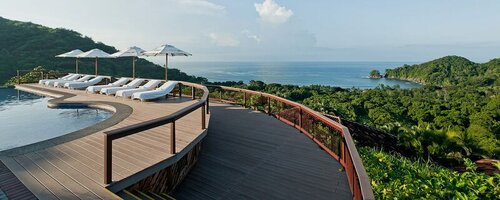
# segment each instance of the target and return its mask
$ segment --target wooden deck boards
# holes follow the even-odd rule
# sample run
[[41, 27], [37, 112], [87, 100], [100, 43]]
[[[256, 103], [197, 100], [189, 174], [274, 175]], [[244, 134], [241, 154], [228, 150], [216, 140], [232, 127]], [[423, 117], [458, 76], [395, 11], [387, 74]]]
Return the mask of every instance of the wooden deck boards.
[[211, 108], [212, 117], [209, 128], [209, 133], [204, 140], [199, 161], [186, 178], [177, 188], [173, 195], [176, 199], [352, 199], [345, 172], [340, 170], [342, 166], [303, 134], [279, 121], [263, 113], [255, 112], [236, 106], [212, 103]]
[[0, 200], [9, 199], [13, 200], [20, 199], [25, 199], [29, 200], [32, 199], [36, 199], [32, 192], [28, 190], [8, 168], [0, 161]]
[[[117, 199], [115, 195], [105, 189], [103, 182], [103, 137], [102, 132], [148, 120], [168, 115], [194, 103], [190, 98], [172, 98], [151, 102], [141, 102], [95, 94], [88, 94], [83, 91], [51, 88], [34, 85], [30, 86], [76, 94], [76, 96], [67, 99], [66, 101], [99, 101], [116, 102], [128, 105], [133, 108], [132, 114], [121, 122], [102, 131], [68, 142], [19, 155], [2, 157], [0, 159], [35, 196], [40, 199]], [[118, 181], [161, 161], [172, 156], [169, 152], [170, 126], [166, 125], [113, 141], [113, 181]], [[201, 110], [199, 109], [181, 119], [176, 122], [176, 148], [179, 152], [202, 133], [201, 124]]]

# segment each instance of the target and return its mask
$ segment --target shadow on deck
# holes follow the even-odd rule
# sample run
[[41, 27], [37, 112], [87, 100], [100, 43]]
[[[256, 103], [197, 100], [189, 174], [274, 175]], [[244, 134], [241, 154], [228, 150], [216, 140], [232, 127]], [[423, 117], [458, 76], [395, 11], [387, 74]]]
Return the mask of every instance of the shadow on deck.
[[207, 137], [203, 141], [201, 154], [198, 162], [182, 183], [177, 188], [172, 195], [178, 199], [353, 199], [346, 176], [339, 162], [322, 150], [310, 139], [293, 128], [266, 114], [249, 110], [238, 106], [213, 103], [211, 107], [212, 117]]

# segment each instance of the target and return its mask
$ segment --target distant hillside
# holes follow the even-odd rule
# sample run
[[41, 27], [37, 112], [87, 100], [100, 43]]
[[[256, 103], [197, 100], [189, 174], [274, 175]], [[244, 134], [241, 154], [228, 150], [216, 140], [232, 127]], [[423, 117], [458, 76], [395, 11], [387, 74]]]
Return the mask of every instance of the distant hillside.
[[494, 59], [487, 63], [479, 64], [480, 63], [475, 63], [465, 58], [457, 56], [448, 56], [421, 64], [411, 65], [406, 65], [393, 69], [386, 69], [386, 77], [389, 78], [407, 80], [413, 81], [429, 85], [446, 86], [469, 84], [484, 86], [495, 85], [500, 85], [500, 81], [498, 79], [500, 75], [500, 59]]
[[[102, 43], [93, 41], [92, 39], [72, 30], [58, 28], [54, 29], [31, 23], [10, 20], [0, 17], [0, 86], [4, 83], [11, 77], [15, 75], [17, 69], [32, 69], [38, 66], [42, 66], [46, 69], [51, 70], [57, 70], [63, 72], [74, 72], [75, 68], [75, 60], [70, 58], [56, 58], [53, 56], [75, 49], [79, 49], [86, 51], [95, 48], [101, 49], [109, 53], [113, 53], [117, 51], [114, 47], [106, 45]], [[131, 76], [131, 58], [120, 58], [116, 59], [101, 59], [99, 66], [99, 73], [108, 75], [119, 76]], [[157, 65], [144, 59], [140, 59], [137, 63], [136, 73], [138, 77], [157, 78], [164, 78], [164, 69]], [[206, 79], [190, 76], [177, 70], [169, 70], [169, 78], [179, 80], [184, 80], [196, 82], [206, 81]], [[94, 61], [91, 59], [84, 59], [79, 68], [81, 73], [94, 74]], [[135, 43], [131, 40], [131, 46]]]

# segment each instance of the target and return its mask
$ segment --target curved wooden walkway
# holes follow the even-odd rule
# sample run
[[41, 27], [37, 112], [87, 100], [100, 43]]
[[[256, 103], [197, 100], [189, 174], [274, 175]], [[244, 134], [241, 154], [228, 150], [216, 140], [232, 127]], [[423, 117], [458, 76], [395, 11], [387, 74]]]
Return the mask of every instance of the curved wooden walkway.
[[318, 147], [315, 143], [295, 129], [266, 114], [249, 110], [238, 106], [212, 103], [211, 108], [211, 120], [208, 134], [204, 140], [199, 161], [186, 178], [177, 188], [173, 195], [176, 199], [352, 199], [346, 174], [338, 162]]

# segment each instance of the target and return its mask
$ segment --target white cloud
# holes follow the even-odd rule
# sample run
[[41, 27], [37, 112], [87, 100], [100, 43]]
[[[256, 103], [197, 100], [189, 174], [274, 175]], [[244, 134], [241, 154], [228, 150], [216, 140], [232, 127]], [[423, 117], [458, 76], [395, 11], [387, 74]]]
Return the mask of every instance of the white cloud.
[[274, 0], [266, 0], [262, 3], [255, 3], [254, 5], [261, 19], [264, 21], [277, 24], [287, 22], [292, 15], [293, 15], [293, 11], [283, 6], [278, 5]]
[[174, 0], [177, 4], [181, 6], [183, 10], [184, 10], [188, 13], [199, 15], [217, 15], [224, 14], [225, 12], [225, 7], [221, 5], [216, 4], [206, 0]]
[[225, 47], [234, 47], [239, 46], [240, 42], [240, 41], [233, 36], [229, 34], [210, 33], [209, 36], [209, 37], [214, 44], [218, 46]]
[[248, 29], [247, 31], [246, 29], [242, 31], [242, 35], [243, 33], [246, 37], [255, 41], [258, 43], [262, 42], [261, 41], [260, 37], [258, 35], [252, 34]]

